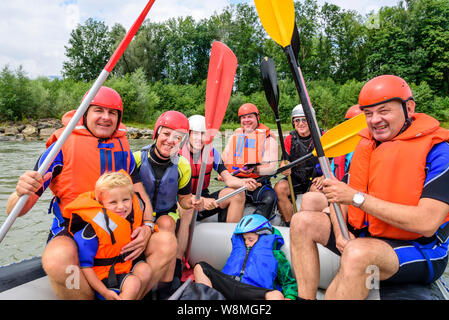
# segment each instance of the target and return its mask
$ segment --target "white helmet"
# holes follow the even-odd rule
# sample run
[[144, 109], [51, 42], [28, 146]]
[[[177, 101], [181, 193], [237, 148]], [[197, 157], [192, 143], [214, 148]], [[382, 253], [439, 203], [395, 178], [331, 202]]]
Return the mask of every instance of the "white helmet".
[[[293, 109], [291, 115], [291, 121], [294, 128], [294, 126], [293, 119], [296, 117], [305, 117], [305, 114], [303, 109], [302, 104], [297, 104]], [[316, 114], [314, 109], [311, 105], [311, 110], [314, 117], [316, 118]]]
[[201, 115], [193, 115], [188, 118], [190, 129], [191, 131], [206, 132], [206, 130], [205, 117]]

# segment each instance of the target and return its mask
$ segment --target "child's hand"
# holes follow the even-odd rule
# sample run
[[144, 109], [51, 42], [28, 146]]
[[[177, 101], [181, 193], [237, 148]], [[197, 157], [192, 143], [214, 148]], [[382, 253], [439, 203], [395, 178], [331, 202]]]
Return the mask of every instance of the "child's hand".
[[103, 296], [106, 300], [122, 300], [120, 296], [113, 290], [107, 290]]

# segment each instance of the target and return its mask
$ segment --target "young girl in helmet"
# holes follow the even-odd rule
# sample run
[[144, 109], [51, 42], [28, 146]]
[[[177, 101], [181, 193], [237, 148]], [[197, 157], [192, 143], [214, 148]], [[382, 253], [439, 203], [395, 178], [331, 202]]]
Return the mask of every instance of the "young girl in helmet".
[[[185, 115], [177, 111], [166, 111], [157, 119], [154, 129], [154, 143], [149, 145], [134, 153], [137, 167], [132, 176], [134, 182], [142, 185], [142, 197], [146, 204], [151, 204], [155, 222], [161, 230], [166, 231], [174, 236], [179, 228], [180, 220], [177, 208], [178, 204], [184, 209], [203, 210], [203, 200], [198, 200], [191, 194], [191, 170], [189, 161], [182, 156], [178, 155], [179, 150], [187, 139], [189, 131], [189, 122]], [[177, 263], [174, 255], [168, 269], [164, 274], [158, 286], [159, 298], [162, 299], [169, 296], [178, 285], [177, 280], [173, 281], [175, 269], [180, 270], [181, 264]], [[175, 245], [178, 240], [174, 239]]]
[[266, 218], [257, 214], [244, 216], [236, 227], [232, 239], [232, 251], [226, 263], [221, 272], [217, 270], [204, 261], [197, 264], [194, 269], [195, 281], [214, 288], [224, 295], [225, 299], [236, 300], [272, 300], [297, 299], [297, 286], [296, 281], [292, 275], [290, 265], [284, 254], [280, 249], [284, 243], [282, 236], [278, 230], [272, 227]]
[[79, 249], [80, 264], [82, 271], [90, 285], [97, 292], [97, 298], [111, 300], [131, 300], [140, 299], [149, 291], [148, 284], [151, 274], [151, 268], [142, 257], [134, 260], [123, 260], [127, 256], [121, 252], [123, 246], [130, 242], [133, 231], [143, 224], [143, 215], [138, 197], [134, 193], [133, 184], [130, 177], [122, 170], [118, 172], [104, 173], [97, 181], [94, 192], [87, 192], [80, 195], [73, 201], [65, 207], [64, 211], [71, 216], [70, 232], [74, 237]]

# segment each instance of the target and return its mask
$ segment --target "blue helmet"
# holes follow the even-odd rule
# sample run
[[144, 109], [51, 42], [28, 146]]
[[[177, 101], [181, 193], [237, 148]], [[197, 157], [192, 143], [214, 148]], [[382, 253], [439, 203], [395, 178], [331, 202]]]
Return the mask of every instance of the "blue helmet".
[[273, 229], [270, 223], [264, 216], [257, 214], [252, 214], [243, 217], [237, 225], [234, 231], [234, 234], [241, 234], [250, 232], [254, 232], [258, 234], [273, 234]]

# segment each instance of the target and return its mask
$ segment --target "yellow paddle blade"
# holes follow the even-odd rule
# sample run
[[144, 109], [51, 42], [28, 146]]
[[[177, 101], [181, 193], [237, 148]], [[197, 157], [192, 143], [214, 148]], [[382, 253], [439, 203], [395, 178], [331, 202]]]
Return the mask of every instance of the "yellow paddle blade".
[[290, 45], [292, 37], [295, 21], [295, 17], [294, 4], [293, 0], [254, 0], [259, 17], [264, 28], [270, 37], [277, 43], [283, 47]]
[[[357, 135], [361, 130], [367, 127], [366, 120], [364, 113], [362, 113], [344, 122], [326, 132], [320, 139], [326, 157], [335, 157], [343, 155], [348, 153], [354, 151], [355, 148], [361, 137]], [[314, 156], [316, 156], [316, 150], [313, 151]]]

